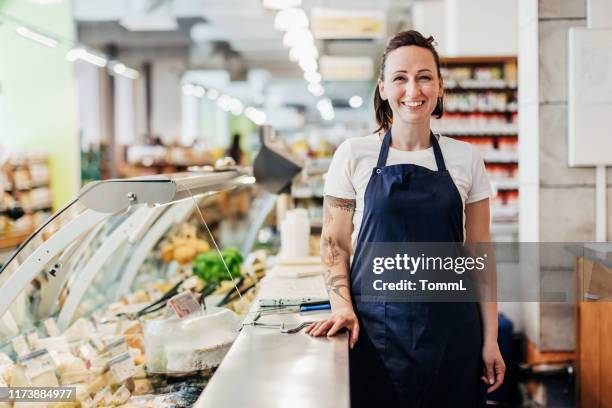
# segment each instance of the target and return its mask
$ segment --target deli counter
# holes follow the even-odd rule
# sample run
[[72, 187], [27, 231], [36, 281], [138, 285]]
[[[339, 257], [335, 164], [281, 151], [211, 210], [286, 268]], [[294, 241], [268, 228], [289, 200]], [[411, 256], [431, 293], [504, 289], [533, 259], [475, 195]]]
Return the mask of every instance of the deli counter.
[[[71, 399], [37, 404], [37, 406], [122, 406], [127, 407], [286, 406], [288, 402], [304, 407], [348, 407], [348, 350], [346, 334], [329, 340], [305, 336], [300, 323], [324, 318], [326, 311], [309, 314], [268, 314], [254, 325], [260, 314], [259, 296], [264, 292], [284, 293], [304, 284], [320, 298], [326, 297], [322, 277], [316, 274], [304, 279], [278, 274], [269, 250], [254, 250], [254, 244], [271, 234], [261, 228], [275, 203], [275, 196], [258, 190], [254, 177], [237, 169], [95, 182], [84, 187], [77, 198], [49, 219], [7, 260], [0, 273], [0, 387], [70, 387], [75, 393]], [[0, 406], [18, 406], [24, 402], [0, 402]], [[284, 268], [299, 270], [299, 264]]]

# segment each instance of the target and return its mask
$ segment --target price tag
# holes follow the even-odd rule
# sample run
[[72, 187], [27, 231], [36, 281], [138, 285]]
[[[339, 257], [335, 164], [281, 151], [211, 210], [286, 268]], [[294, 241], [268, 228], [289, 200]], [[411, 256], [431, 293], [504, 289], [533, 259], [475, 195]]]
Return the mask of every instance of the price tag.
[[55, 369], [55, 364], [52, 357], [46, 349], [40, 349], [24, 356], [20, 358], [20, 362], [25, 368], [25, 373], [26, 377], [31, 380], [41, 374]]
[[20, 334], [20, 336], [13, 338], [11, 342], [14, 350], [18, 357], [21, 357], [27, 355], [30, 351], [28, 345], [24, 336]]
[[122, 382], [136, 374], [136, 368], [134, 364], [133, 360], [131, 356], [127, 351], [117, 356], [108, 362], [111, 371], [113, 376], [117, 382]]
[[45, 320], [43, 324], [46, 330], [49, 337], [56, 337], [61, 335], [61, 333], [54, 319], [50, 318]]
[[195, 297], [191, 291], [186, 291], [177, 295], [176, 295], [169, 300], [168, 304], [173, 310], [179, 319], [182, 319], [190, 315], [201, 311], [201, 307]]

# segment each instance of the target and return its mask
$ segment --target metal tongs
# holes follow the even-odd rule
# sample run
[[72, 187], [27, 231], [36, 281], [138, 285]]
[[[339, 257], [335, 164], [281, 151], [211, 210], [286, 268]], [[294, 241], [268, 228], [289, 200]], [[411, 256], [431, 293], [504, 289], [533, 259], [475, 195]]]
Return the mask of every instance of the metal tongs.
[[251, 321], [253, 322], [243, 324], [243, 328], [245, 326], [259, 327], [264, 328], [279, 329], [280, 333], [285, 334], [292, 334], [300, 332], [303, 329], [316, 322], [312, 321], [303, 322], [297, 326], [291, 328], [287, 327], [285, 323], [261, 323], [255, 320]]

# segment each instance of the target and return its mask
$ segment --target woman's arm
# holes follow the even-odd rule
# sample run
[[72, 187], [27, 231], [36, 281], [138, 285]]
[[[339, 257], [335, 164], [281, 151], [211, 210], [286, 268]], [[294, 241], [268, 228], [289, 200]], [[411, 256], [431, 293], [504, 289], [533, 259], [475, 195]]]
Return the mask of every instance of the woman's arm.
[[325, 335], [332, 336], [342, 328], [346, 328], [351, 332], [350, 345], [352, 349], [358, 338], [359, 327], [351, 301], [349, 271], [351, 248], [351, 236], [353, 229], [353, 216], [355, 208], [355, 200], [338, 198], [326, 195], [323, 203], [324, 219], [321, 238], [321, 256], [325, 269], [325, 281], [332, 308], [332, 314], [328, 319], [311, 325], [307, 330], [310, 335], [317, 336]]
[[[485, 299], [480, 302], [480, 309], [483, 325], [483, 357], [486, 372], [484, 376], [482, 377], [483, 381], [491, 385], [488, 389], [488, 393], [496, 390], [503, 382], [506, 368], [497, 343], [498, 329], [498, 307], [496, 301], [491, 301], [486, 294]], [[466, 243], [486, 244], [491, 242], [489, 225], [490, 221], [489, 206], [489, 199], [485, 199], [474, 203], [466, 204], [465, 210], [466, 218]], [[487, 273], [495, 273], [494, 265], [495, 263], [494, 258], [490, 258], [492, 269]]]

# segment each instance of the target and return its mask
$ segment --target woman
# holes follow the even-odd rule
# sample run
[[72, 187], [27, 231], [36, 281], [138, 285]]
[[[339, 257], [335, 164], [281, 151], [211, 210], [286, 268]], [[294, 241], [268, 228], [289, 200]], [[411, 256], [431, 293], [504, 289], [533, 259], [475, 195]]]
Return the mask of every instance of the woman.
[[[433, 37], [426, 38], [414, 30], [397, 33], [389, 42], [383, 56], [374, 103], [379, 128], [374, 135], [349, 139], [342, 143], [335, 154], [326, 179], [321, 252], [326, 268], [326, 281], [332, 306], [330, 318], [308, 327], [311, 336], [333, 336], [345, 327], [350, 333], [351, 402], [353, 406], [376, 407], [485, 407], [485, 393], [496, 390], [503, 382], [505, 367], [497, 342], [497, 302], [431, 303], [368, 301], [361, 299], [361, 281], [367, 270], [361, 249], [366, 242], [490, 242], [489, 221], [489, 197], [491, 193], [482, 158], [469, 144], [433, 134], [430, 130], [430, 116], [442, 117], [443, 111], [443, 86], [438, 55], [433, 45]], [[356, 255], [349, 267], [352, 244]]]

